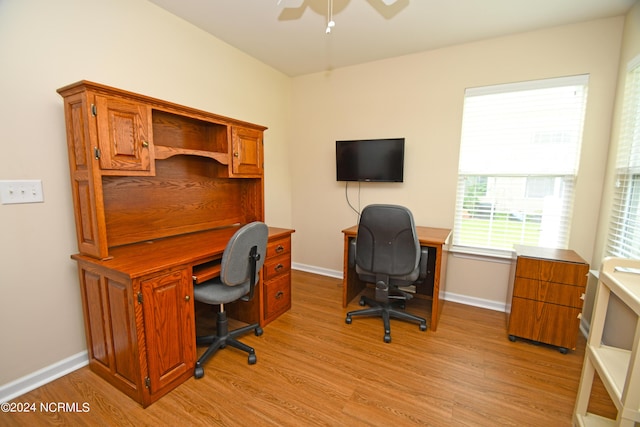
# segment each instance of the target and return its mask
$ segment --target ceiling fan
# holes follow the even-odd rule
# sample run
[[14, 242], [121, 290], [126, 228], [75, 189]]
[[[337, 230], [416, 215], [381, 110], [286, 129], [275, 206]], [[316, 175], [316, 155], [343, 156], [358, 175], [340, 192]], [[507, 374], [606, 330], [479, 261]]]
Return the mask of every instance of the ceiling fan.
[[[347, 7], [351, 0], [277, 0], [277, 5], [279, 6], [284, 3], [289, 4], [294, 3], [294, 6], [285, 6], [277, 19], [282, 21], [295, 20], [300, 19], [306, 10], [309, 9], [320, 15], [326, 16], [327, 20], [327, 25], [325, 31], [328, 35], [336, 24], [332, 16], [339, 13]], [[386, 19], [391, 19], [401, 11], [408, 5], [410, 0], [366, 0], [369, 5], [377, 11]]]

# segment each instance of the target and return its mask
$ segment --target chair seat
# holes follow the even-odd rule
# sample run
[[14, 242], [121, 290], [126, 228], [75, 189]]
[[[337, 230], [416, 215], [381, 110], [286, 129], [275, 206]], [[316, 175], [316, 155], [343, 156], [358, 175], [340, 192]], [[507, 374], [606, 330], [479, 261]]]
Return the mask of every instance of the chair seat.
[[228, 286], [222, 283], [218, 277], [209, 281], [194, 286], [194, 298], [198, 301], [205, 303], [214, 305], [230, 303], [239, 299], [246, 295], [249, 291], [250, 284], [234, 286]]

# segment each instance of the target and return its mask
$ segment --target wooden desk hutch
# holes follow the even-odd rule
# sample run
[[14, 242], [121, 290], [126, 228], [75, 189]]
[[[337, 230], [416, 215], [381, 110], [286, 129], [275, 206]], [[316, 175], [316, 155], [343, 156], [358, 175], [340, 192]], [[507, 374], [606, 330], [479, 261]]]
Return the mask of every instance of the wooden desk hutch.
[[[64, 100], [70, 170], [79, 253], [71, 256], [78, 264], [90, 368], [113, 385], [146, 407], [193, 375], [196, 356], [193, 280], [216, 269], [228, 240], [238, 227], [253, 221], [264, 221], [263, 168], [263, 127], [86, 81], [82, 81], [57, 90]], [[246, 322], [258, 322], [264, 326], [290, 308], [290, 240], [293, 230], [270, 227], [268, 249], [260, 284], [252, 302], [227, 307], [230, 316]]]

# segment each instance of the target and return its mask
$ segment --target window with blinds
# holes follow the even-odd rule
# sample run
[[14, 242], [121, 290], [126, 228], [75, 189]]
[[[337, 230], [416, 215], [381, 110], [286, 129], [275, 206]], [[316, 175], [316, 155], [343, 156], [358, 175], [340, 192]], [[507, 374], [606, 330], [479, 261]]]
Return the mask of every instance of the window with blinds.
[[457, 249], [484, 252], [512, 250], [514, 243], [566, 249], [573, 203], [574, 185], [578, 168], [588, 84], [588, 75], [575, 76], [467, 89], [465, 93], [453, 243]]
[[616, 174], [613, 203], [610, 218], [610, 224], [606, 251], [609, 255], [628, 258], [640, 258], [640, 55], [629, 63], [626, 75], [619, 141], [616, 159]]

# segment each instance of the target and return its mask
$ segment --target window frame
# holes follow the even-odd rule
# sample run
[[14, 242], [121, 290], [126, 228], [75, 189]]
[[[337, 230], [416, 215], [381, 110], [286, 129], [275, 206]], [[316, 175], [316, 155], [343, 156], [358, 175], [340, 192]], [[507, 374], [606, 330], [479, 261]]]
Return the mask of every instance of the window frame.
[[605, 245], [605, 255], [628, 258], [640, 258], [640, 55], [628, 62], [623, 97], [623, 106], [616, 158], [616, 167], [614, 180], [613, 197], [609, 215], [609, 228]]
[[[489, 243], [479, 244], [470, 240], [462, 234], [465, 214], [465, 201], [469, 199], [464, 186], [464, 181], [472, 177], [477, 180], [483, 177], [487, 180], [503, 178], [525, 179], [520, 201], [513, 201], [514, 205], [522, 204], [523, 212], [520, 219], [524, 221], [533, 214], [524, 209], [526, 202], [521, 202], [529, 197], [528, 193], [531, 188], [528, 179], [537, 180], [551, 179], [561, 189], [555, 188], [561, 193], [558, 224], [561, 234], [559, 244], [554, 242], [553, 247], [566, 248], [568, 243], [578, 169], [587, 99], [589, 75], [572, 76], [467, 89], [465, 93], [465, 108], [468, 97], [527, 91], [530, 90], [576, 86], [582, 86], [581, 96], [578, 105], [579, 120], [573, 132], [578, 132], [573, 140], [575, 159], [571, 165], [567, 165], [567, 170], [544, 170], [522, 173], [507, 173], [503, 170], [498, 173], [475, 173], [466, 170], [463, 166], [466, 109], [463, 114], [463, 118], [460, 160], [458, 172], [458, 184], [456, 192], [456, 202], [452, 251], [480, 255], [499, 257], [511, 257], [514, 244], [534, 244], [522, 238], [500, 245]], [[540, 128], [539, 134], [533, 133], [536, 137], [531, 139], [531, 143], [554, 148], [559, 139], [564, 140], [567, 136], [561, 132], [555, 135]], [[524, 230], [524, 234], [532, 234]]]

